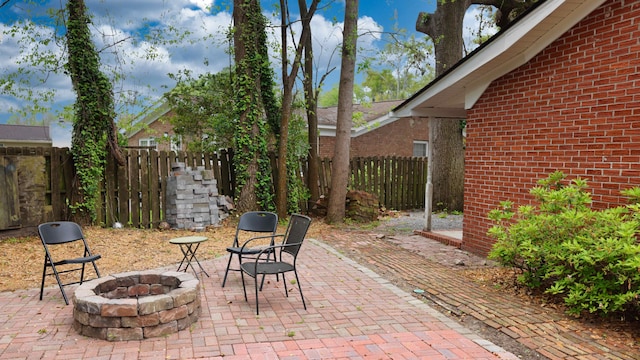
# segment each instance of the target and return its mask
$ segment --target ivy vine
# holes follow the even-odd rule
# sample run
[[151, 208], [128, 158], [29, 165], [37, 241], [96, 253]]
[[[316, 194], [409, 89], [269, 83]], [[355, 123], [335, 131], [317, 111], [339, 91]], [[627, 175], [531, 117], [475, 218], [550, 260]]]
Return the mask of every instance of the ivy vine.
[[236, 73], [235, 82], [236, 96], [235, 109], [237, 116], [237, 130], [234, 137], [236, 168], [236, 180], [239, 191], [238, 208], [242, 211], [254, 210], [258, 207], [264, 210], [274, 210], [274, 193], [271, 167], [268, 155], [268, 141], [279, 116], [277, 103], [273, 91], [274, 85], [273, 72], [270, 66], [267, 50], [265, 29], [266, 21], [260, 10], [259, 3], [255, 0], [244, 0], [234, 9], [235, 17], [242, 17], [242, 21], [235, 21], [241, 28], [235, 28], [234, 38], [236, 49]]
[[113, 134], [110, 125], [113, 121], [114, 113], [112, 85], [106, 76], [99, 70], [100, 63], [98, 53], [94, 47], [88, 25], [92, 21], [87, 14], [84, 0], [69, 0], [67, 4], [67, 32], [66, 36], [68, 55], [68, 61], [65, 67], [71, 77], [73, 87], [77, 97], [74, 106], [74, 112], [75, 118], [72, 137], [72, 153], [76, 170], [77, 181], [72, 192], [77, 198], [73, 200], [71, 208], [76, 217], [85, 221], [89, 220], [93, 222], [96, 218], [96, 208], [100, 195], [100, 183], [103, 177], [106, 160], [108, 139]]

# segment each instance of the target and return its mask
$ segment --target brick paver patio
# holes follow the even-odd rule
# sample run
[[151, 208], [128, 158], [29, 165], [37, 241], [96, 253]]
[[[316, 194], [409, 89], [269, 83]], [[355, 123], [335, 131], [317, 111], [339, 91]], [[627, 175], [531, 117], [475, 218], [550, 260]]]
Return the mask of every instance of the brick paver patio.
[[252, 285], [248, 288], [249, 302], [244, 301], [239, 274], [231, 274], [226, 287], [220, 287], [227, 257], [202, 262], [210, 277], [202, 277], [202, 313], [198, 321], [189, 328], [164, 337], [133, 341], [113, 342], [88, 338], [77, 334], [72, 328], [72, 305], [65, 306], [57, 286], [46, 288], [44, 301], [38, 301], [38, 289], [0, 293], [0, 359], [189, 359], [193, 358], [258, 359], [517, 359], [514, 355], [479, 337], [369, 270], [359, 265], [322, 243], [312, 240], [305, 242], [299, 261], [301, 283], [308, 306], [305, 312], [295, 285], [290, 287], [290, 297], [285, 297], [282, 282], [268, 281], [260, 295], [261, 315], [256, 317]]
[[568, 359], [620, 359], [625, 360], [640, 359], [640, 337], [636, 333], [635, 346], [628, 345], [635, 340], [621, 341], [612, 341], [605, 334], [593, 332], [588, 323], [569, 318], [557, 310], [550, 307], [544, 308], [527, 302], [519, 298], [475, 284], [448, 267], [427, 259], [419, 254], [429, 250], [428, 242], [432, 240], [417, 236], [399, 236], [393, 241], [379, 239], [375, 234], [353, 231], [355, 232], [338, 232], [325, 235], [322, 240], [348, 254], [356, 252], [365, 259], [370, 266], [384, 272], [386, 277], [399, 279], [409, 285], [410, 289], [424, 289], [424, 296], [462, 316], [470, 316], [492, 328], [516, 340], [539, 355], [553, 360]]

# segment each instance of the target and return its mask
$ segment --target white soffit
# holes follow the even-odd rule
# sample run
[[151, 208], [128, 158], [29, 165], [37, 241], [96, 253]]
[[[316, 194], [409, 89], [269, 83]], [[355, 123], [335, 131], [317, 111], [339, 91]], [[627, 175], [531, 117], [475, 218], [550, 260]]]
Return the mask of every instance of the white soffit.
[[428, 85], [423, 92], [396, 110], [392, 115], [399, 117], [413, 116], [466, 117], [466, 109], [470, 109], [485, 91], [492, 81], [506, 74], [527, 62], [597, 8], [607, 0], [547, 0], [524, 18], [509, 28], [442, 78]]

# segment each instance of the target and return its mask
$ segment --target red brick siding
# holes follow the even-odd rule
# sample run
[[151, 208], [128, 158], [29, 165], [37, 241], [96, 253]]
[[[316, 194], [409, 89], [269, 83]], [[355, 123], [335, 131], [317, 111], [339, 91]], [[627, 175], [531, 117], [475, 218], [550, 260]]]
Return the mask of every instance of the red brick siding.
[[[380, 156], [388, 156], [411, 157], [413, 154], [413, 141], [428, 141], [428, 119], [424, 118], [401, 118], [391, 123], [374, 129], [366, 133], [351, 139], [350, 156], [355, 157]], [[321, 136], [319, 142], [319, 153], [320, 157], [333, 157], [335, 142], [335, 137], [329, 137]]]
[[599, 8], [526, 64], [503, 77], [494, 81], [468, 114], [465, 168], [464, 235], [463, 248], [483, 255], [489, 251], [494, 241], [485, 235], [491, 224], [487, 219], [487, 213], [504, 200], [512, 200], [518, 205], [530, 203], [529, 189], [536, 185], [536, 181], [557, 170], [562, 171], [571, 178], [580, 177], [586, 179], [592, 193], [595, 207], [600, 208], [621, 204], [624, 200], [618, 195], [621, 189], [640, 185], [640, 52], [640, 1], [610, 0]]
[[334, 153], [335, 145], [335, 137], [333, 136], [320, 136], [319, 139], [319, 146], [318, 153], [320, 158], [332, 158]]

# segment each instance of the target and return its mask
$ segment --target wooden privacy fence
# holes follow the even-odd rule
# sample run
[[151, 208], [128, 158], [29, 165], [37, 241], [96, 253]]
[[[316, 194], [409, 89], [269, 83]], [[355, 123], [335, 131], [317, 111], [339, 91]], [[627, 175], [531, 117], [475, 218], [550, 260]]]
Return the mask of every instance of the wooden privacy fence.
[[[360, 190], [377, 195], [379, 201], [385, 208], [397, 210], [418, 209], [424, 208], [428, 158], [418, 157], [360, 157], [350, 159], [350, 170], [349, 189]], [[328, 195], [330, 191], [331, 168], [332, 164], [331, 159], [326, 158], [320, 161], [319, 178], [321, 195]]]
[[186, 166], [195, 169], [202, 168], [208, 170], [212, 170], [217, 181], [219, 194], [233, 197], [234, 189], [231, 164], [232, 152], [224, 150], [213, 154], [203, 153], [145, 150], [134, 150], [130, 149], [125, 151], [126, 165], [118, 166], [112, 161], [108, 161], [103, 188], [101, 205], [98, 209], [97, 218], [103, 223], [108, 225], [117, 221], [133, 227], [156, 227], [164, 218], [164, 211], [166, 207], [165, 193], [167, 178], [171, 172], [171, 164], [178, 162], [184, 162]]
[[[218, 154], [210, 154], [140, 150], [127, 149], [123, 151], [126, 161], [125, 166], [118, 166], [112, 161], [108, 162], [101, 187], [97, 207], [97, 224], [110, 225], [117, 221], [129, 226], [146, 228], [155, 227], [164, 217], [166, 180], [171, 171], [171, 163], [182, 162], [194, 169], [201, 167], [212, 170], [217, 181], [219, 194], [232, 196], [234, 189], [233, 173], [231, 169], [232, 152], [223, 150]], [[33, 227], [43, 222], [57, 220], [66, 220], [70, 218], [71, 190], [75, 175], [72, 157], [68, 148], [0, 148], [0, 168], [4, 174], [11, 173], [9, 179], [5, 176], [1, 177], [0, 183], [17, 183], [17, 186], [7, 186], [0, 188], [0, 207], [10, 209], [3, 204], [12, 204], [11, 211], [0, 212], [0, 216], [7, 215], [8, 221], [0, 220], [0, 230], [24, 227]], [[16, 168], [16, 171], [5, 171], [4, 168]]]
[[[164, 218], [166, 180], [171, 171], [171, 163], [182, 162], [195, 170], [199, 167], [212, 170], [217, 181], [219, 194], [233, 197], [235, 189], [233, 173], [233, 152], [224, 150], [216, 154], [159, 151], [143, 149], [125, 149], [124, 153], [126, 160], [125, 166], [118, 166], [112, 161], [108, 161], [97, 209], [97, 223], [110, 226], [117, 221], [126, 226], [145, 228], [156, 227]], [[0, 167], [8, 169], [17, 168], [17, 173], [5, 171], [4, 183], [17, 182], [18, 186], [5, 186], [0, 189], [0, 199], [7, 213], [7, 221], [0, 221], [4, 225], [1, 229], [36, 226], [41, 222], [70, 219], [71, 187], [74, 176], [73, 162], [68, 148], [0, 148]], [[424, 208], [427, 165], [427, 158], [381, 157], [352, 158], [350, 165], [350, 189], [364, 191], [377, 195], [380, 203], [388, 209], [402, 210]], [[320, 161], [319, 178], [320, 195], [330, 195], [331, 159], [324, 159]], [[306, 175], [307, 164], [301, 162], [301, 176]]]

